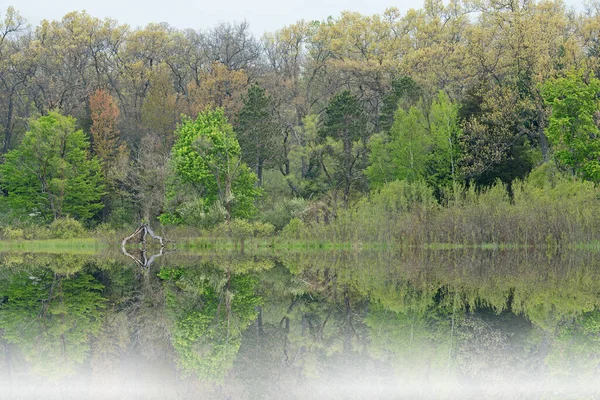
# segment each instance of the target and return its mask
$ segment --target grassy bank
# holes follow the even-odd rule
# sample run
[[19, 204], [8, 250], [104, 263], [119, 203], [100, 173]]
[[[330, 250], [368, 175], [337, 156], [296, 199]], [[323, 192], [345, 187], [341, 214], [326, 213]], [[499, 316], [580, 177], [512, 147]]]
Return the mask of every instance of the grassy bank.
[[4, 240], [0, 241], [0, 252], [32, 252], [84, 254], [90, 255], [97, 254], [109, 247], [100, 240], [95, 238], [79, 238], [77, 239], [59, 239], [37, 240]]

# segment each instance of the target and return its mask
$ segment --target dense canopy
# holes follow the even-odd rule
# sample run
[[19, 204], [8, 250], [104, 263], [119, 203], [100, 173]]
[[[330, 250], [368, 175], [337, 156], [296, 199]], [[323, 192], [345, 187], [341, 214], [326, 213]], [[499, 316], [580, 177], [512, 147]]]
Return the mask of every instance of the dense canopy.
[[[427, 1], [419, 8], [402, 13], [393, 7], [376, 16], [347, 12], [319, 21], [301, 21], [255, 38], [247, 23], [227, 23], [181, 30], [160, 22], [134, 29], [114, 19], [101, 20], [84, 12], [74, 12], [31, 28], [17, 10], [8, 7], [0, 21], [0, 155], [2, 165], [0, 206], [6, 216], [39, 213], [47, 220], [68, 215], [92, 225], [102, 222], [123, 226], [145, 218], [207, 227], [229, 218], [257, 218], [280, 229], [295, 217], [327, 223], [383, 186], [398, 180], [426, 183], [442, 206], [470, 186], [480, 190], [501, 181], [511, 197], [514, 182], [523, 180], [544, 161], [556, 165], [561, 173], [597, 183], [599, 179], [597, 75], [600, 71], [600, 4], [591, 1], [577, 13], [560, 1], [464, 2]], [[56, 171], [46, 184], [35, 166], [40, 159], [53, 159], [56, 148], [38, 148], [32, 153], [32, 136], [49, 122], [48, 118], [69, 120], [74, 149], [58, 156], [75, 167], [53, 166]], [[214, 129], [233, 141], [224, 154], [215, 136], [198, 142], [196, 135], [210, 118], [220, 120]], [[231, 159], [216, 161], [214, 151]], [[245, 189], [234, 188], [243, 176]], [[226, 164], [230, 177], [222, 176]]]

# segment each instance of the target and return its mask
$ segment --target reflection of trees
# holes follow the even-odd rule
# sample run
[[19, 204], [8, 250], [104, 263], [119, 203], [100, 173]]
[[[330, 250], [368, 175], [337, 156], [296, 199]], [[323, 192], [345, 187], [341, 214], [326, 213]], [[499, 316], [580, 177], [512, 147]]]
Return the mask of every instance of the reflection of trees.
[[[312, 284], [310, 276], [326, 270], [335, 275], [337, 287], [350, 287], [370, 300], [364, 323], [368, 326], [368, 356], [389, 363], [396, 371], [395, 382], [433, 382], [439, 377], [463, 384], [503, 382], [539, 382], [550, 369], [564, 375], [577, 374], [584, 376], [597, 373], [600, 360], [596, 338], [600, 336], [600, 324], [591, 323], [593, 313], [600, 308], [600, 268], [591, 253], [571, 253], [549, 259], [545, 254], [512, 251], [420, 251], [391, 252], [331, 253], [289, 258], [295, 272]], [[327, 317], [327, 308], [322, 305], [321, 322]], [[313, 298], [316, 290], [313, 284], [308, 291]], [[319, 302], [329, 301], [320, 297]]]
[[545, 361], [554, 377], [566, 379], [571, 382], [575, 379], [577, 383], [589, 384], [589, 382], [596, 382], [600, 377], [600, 309], [594, 309], [562, 323], [557, 329], [553, 342]]
[[[350, 396], [368, 397], [367, 392], [351, 393], [351, 388], [368, 387], [375, 381], [392, 388], [438, 384], [442, 380], [479, 390], [479, 384], [514, 382], [550, 382], [555, 378], [579, 384], [597, 380], [600, 362], [600, 299], [600, 270], [593, 256], [570, 254], [554, 258], [517, 252], [433, 252], [420, 250], [415, 253], [324, 252], [268, 257], [222, 254], [194, 257], [178, 251], [161, 258], [148, 270], [103, 257], [91, 262], [75, 257], [15, 255], [2, 256], [0, 272], [0, 368], [8, 364], [8, 354], [15, 360], [16, 372], [25, 359], [37, 374], [60, 376], [72, 372], [89, 357], [94, 377], [98, 382], [124, 375], [152, 384], [158, 376], [178, 377], [173, 358], [186, 374], [193, 375], [183, 381], [189, 390], [225, 391], [233, 398], [336, 398], [325, 390], [331, 382]], [[225, 381], [226, 385], [203, 385]], [[0, 384], [9, 379], [0, 375]], [[65, 271], [76, 271], [67, 277]]]
[[255, 328], [245, 331], [234, 374], [241, 379], [251, 398], [323, 398], [324, 385], [314, 385], [315, 381], [324, 382], [342, 379], [353, 385], [366, 381], [368, 377], [363, 374], [365, 366], [370, 364], [364, 350], [367, 334], [363, 321], [368, 302], [348, 285], [338, 285], [336, 275], [327, 270], [313, 271], [294, 276], [284, 265], [277, 263], [276, 267], [261, 276], [260, 289], [266, 300]]
[[34, 253], [21, 253], [9, 254], [0, 254], [0, 265], [6, 267], [10, 267], [14, 270], [18, 270], [29, 269], [33, 267], [47, 268], [60, 275], [67, 275], [79, 272], [86, 264], [92, 260], [92, 257], [73, 254], [56, 254]]
[[172, 358], [172, 349], [169, 338], [168, 319], [165, 314], [165, 301], [161, 282], [156, 276], [156, 271], [153, 266], [148, 269], [142, 269], [132, 263], [123, 266], [123, 261], [120, 256], [117, 260], [99, 259], [97, 263], [100, 269], [101, 280], [107, 285], [105, 292], [110, 302], [110, 308], [104, 325], [94, 344], [94, 353], [93, 366], [98, 373], [102, 372], [103, 367], [112, 367], [125, 353], [126, 349], [133, 350], [136, 355], [148, 362], [156, 364]]
[[430, 379], [435, 372], [440, 371], [445, 376], [449, 366], [454, 337], [451, 317], [445, 308], [434, 305], [421, 312], [410, 311], [400, 312], [394, 311], [379, 305], [372, 305], [365, 320], [370, 332], [370, 339], [369, 350], [372, 356], [388, 363], [394, 368], [402, 381], [412, 383]]
[[89, 355], [91, 337], [99, 331], [102, 323], [102, 312], [105, 302], [101, 294], [103, 287], [92, 275], [82, 273], [71, 277], [62, 276], [47, 269], [37, 269], [27, 272], [17, 272], [0, 284], [0, 298], [6, 298], [0, 309], [0, 326], [3, 331], [2, 336], [8, 342], [16, 345], [25, 359], [38, 374], [51, 377], [60, 377], [72, 373]]
[[177, 355], [177, 361], [183, 372], [196, 374], [200, 377], [212, 381], [221, 381], [231, 368], [240, 346], [242, 333], [257, 317], [257, 308], [263, 301], [254, 292], [259, 280], [251, 275], [238, 275], [229, 270], [224, 270], [207, 263], [199, 268], [188, 268], [161, 269], [159, 275], [165, 282], [166, 311], [172, 320], [171, 340]]

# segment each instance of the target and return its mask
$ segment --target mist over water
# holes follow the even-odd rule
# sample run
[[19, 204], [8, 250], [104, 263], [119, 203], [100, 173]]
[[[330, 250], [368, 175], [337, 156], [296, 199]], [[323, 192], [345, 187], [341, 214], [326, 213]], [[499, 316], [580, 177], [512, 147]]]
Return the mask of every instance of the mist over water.
[[179, 253], [164, 254], [145, 270], [121, 254], [90, 256], [67, 254], [0, 254], [0, 399], [181, 399], [204, 398], [227, 399], [323, 399], [572, 398], [597, 398], [600, 394], [600, 256], [592, 252], [545, 253], [495, 250], [390, 251], [319, 252], [248, 255], [233, 253], [196, 256]]

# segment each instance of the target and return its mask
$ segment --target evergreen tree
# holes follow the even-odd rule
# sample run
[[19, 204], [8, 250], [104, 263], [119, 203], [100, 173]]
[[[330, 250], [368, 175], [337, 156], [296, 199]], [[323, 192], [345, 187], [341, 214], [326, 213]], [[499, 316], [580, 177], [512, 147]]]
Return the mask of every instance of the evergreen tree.
[[280, 156], [281, 148], [279, 133], [279, 128], [273, 114], [273, 103], [271, 97], [266, 95], [265, 90], [258, 85], [254, 85], [249, 88], [247, 95], [244, 99], [244, 105], [240, 112], [238, 117], [237, 132], [242, 152], [242, 160], [255, 170], [257, 176], [260, 184], [262, 184], [263, 176], [263, 168], [266, 166], [273, 166], [277, 161], [277, 157]]
[[401, 103], [405, 106], [409, 107], [416, 104], [421, 94], [419, 87], [413, 79], [409, 77], [403, 77], [393, 81], [391, 89], [384, 98], [380, 118], [379, 124], [380, 131], [389, 131], [393, 124], [395, 112]]
[[360, 103], [357, 98], [347, 90], [333, 97], [328, 106], [322, 128], [320, 133], [325, 145], [323, 154], [331, 156], [335, 165], [333, 172], [329, 170], [324, 159], [321, 159], [323, 169], [333, 188], [342, 187], [344, 204], [348, 204], [351, 187], [363, 180], [363, 171], [366, 165], [366, 142], [369, 136], [367, 129], [367, 120]]

